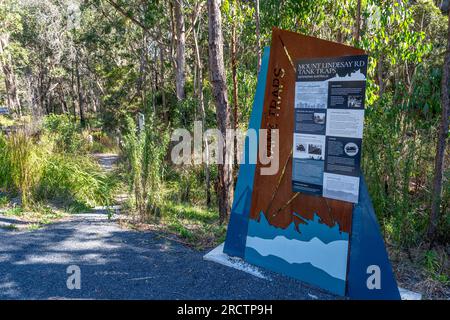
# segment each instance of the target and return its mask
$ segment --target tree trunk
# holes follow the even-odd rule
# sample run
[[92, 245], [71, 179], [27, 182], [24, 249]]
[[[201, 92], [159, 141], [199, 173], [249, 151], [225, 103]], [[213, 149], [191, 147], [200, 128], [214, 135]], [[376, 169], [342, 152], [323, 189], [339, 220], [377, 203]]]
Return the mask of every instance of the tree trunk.
[[261, 65], [262, 53], [260, 35], [260, 21], [259, 4], [259, 0], [255, 0], [255, 14], [256, 30], [257, 50], [257, 60], [258, 58], [257, 65], [257, 73], [259, 74], [260, 69]]
[[16, 78], [12, 64], [11, 55], [6, 51], [9, 43], [9, 35], [3, 33], [0, 37], [0, 65], [4, 74], [5, 87], [6, 91], [6, 98], [8, 107], [11, 112], [17, 113], [17, 115], [21, 116], [21, 108], [20, 101], [18, 95], [16, 82]]
[[71, 85], [70, 89], [72, 108], [74, 120], [76, 123], [77, 118], [76, 103], [77, 98], [76, 98], [75, 79], [75, 72], [76, 66], [72, 61], [71, 76]]
[[139, 75], [136, 82], [136, 94], [140, 99], [143, 106], [145, 107], [145, 93], [143, 89], [145, 85], [146, 77], [146, 66], [147, 58], [146, 60], [147, 52], [147, 40], [145, 32], [144, 32], [142, 36], [142, 46], [140, 49], [139, 70]]
[[[234, 1], [232, 5], [232, 11], [233, 21], [232, 26], [231, 49], [231, 63], [232, 71], [233, 93], [233, 128], [236, 134], [238, 125], [238, 90], [237, 67], [237, 56], [236, 43], [237, 39], [236, 34], [236, 1]], [[237, 137], [235, 137], [234, 146], [234, 163], [238, 164], [237, 145]]]
[[160, 68], [160, 86], [162, 103], [162, 107], [164, 120], [165, 124], [169, 124], [169, 113], [166, 106], [166, 102], [165, 83], [165, 66], [164, 53], [164, 49], [161, 45], [159, 48]]
[[170, 13], [171, 30], [171, 34], [170, 53], [170, 61], [173, 66], [173, 67], [176, 71], [176, 64], [177, 66], [175, 54], [176, 48], [176, 37], [177, 39], [176, 33], [176, 29], [174, 13], [174, 8], [173, 1], [170, 1], [169, 5]]
[[435, 159], [435, 174], [433, 184], [433, 188], [431, 210], [429, 225], [427, 235], [431, 242], [432, 243], [436, 235], [436, 232], [439, 220], [441, 202], [445, 154], [446, 146], [449, 129], [449, 84], [450, 62], [450, 9], [449, 11], [447, 49], [444, 60], [442, 73], [441, 92], [441, 101], [442, 106], [441, 121], [437, 141], [437, 145]]
[[31, 70], [31, 68], [27, 67], [25, 72], [25, 76], [27, 87], [27, 98], [29, 106], [33, 120], [34, 123], [38, 123], [38, 119], [40, 119], [42, 115], [41, 109], [39, 107], [37, 100], [36, 94], [36, 90], [34, 86], [35, 82], [36, 82]]
[[185, 99], [185, 27], [183, 10], [184, 6], [184, 0], [174, 0], [174, 5], [176, 28], [177, 41], [176, 64], [176, 93], [178, 101]]
[[[193, 25], [193, 33], [196, 63], [198, 71], [197, 80], [197, 91], [199, 103], [202, 126], [204, 129], [206, 125], [206, 114], [204, 102], [203, 87], [203, 66], [201, 60], [200, 54], [197, 37], [197, 33]], [[211, 187], [210, 177], [209, 162], [209, 147], [208, 143], [205, 138], [204, 144], [205, 148], [205, 162], [204, 166], [205, 176], [206, 202], [207, 207], [210, 207], [211, 203], [211, 195], [210, 191]]]
[[77, 48], [76, 57], [76, 78], [77, 84], [78, 102], [80, 118], [80, 123], [83, 128], [85, 125], [84, 105], [82, 89], [81, 84], [80, 68], [79, 63], [79, 53]]
[[359, 41], [360, 37], [360, 29], [361, 11], [361, 0], [357, 0], [357, 4], [355, 22], [354, 41], [357, 42]]
[[[230, 113], [227, 94], [226, 79], [224, 66], [223, 45], [223, 40], [219, 0], [208, 0], [209, 30], [209, 54], [210, 74], [213, 96], [216, 108], [216, 113], [218, 125], [221, 132], [224, 137], [226, 136], [226, 131], [230, 126]], [[232, 195], [233, 189], [233, 184], [232, 167], [230, 162], [224, 161], [230, 156], [225, 144], [223, 147], [223, 163], [218, 164], [219, 180], [218, 191], [218, 195], [220, 222], [224, 222], [228, 217], [231, 210]]]
[[[153, 56], [153, 60], [155, 63], [153, 64], [153, 68], [154, 90], [152, 96], [153, 111], [156, 116], [157, 93], [159, 90], [159, 82], [158, 84], [159, 78], [158, 72], [159, 70], [157, 65], [158, 55], [158, 50], [156, 46], [152, 49], [154, 49]], [[148, 63], [148, 59], [146, 59], [147, 61]]]
[[343, 43], [343, 35], [341, 30], [339, 28], [336, 32], [336, 42], [341, 43]]
[[383, 70], [383, 54], [380, 53], [377, 64], [377, 73], [379, 89], [379, 95], [380, 99], [383, 95], [384, 93], [384, 89]]

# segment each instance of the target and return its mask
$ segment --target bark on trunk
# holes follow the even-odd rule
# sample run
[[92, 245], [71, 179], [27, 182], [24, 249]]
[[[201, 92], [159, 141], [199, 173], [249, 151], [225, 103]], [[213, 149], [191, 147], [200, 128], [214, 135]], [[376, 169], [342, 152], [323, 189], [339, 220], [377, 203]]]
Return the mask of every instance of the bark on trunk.
[[35, 82], [36, 82], [31, 70], [31, 68], [26, 68], [25, 76], [27, 88], [27, 97], [28, 103], [30, 107], [33, 120], [34, 123], [38, 123], [38, 120], [42, 117], [42, 113], [37, 101], [37, 97], [36, 90], [34, 86]]
[[259, 0], [255, 0], [255, 16], [256, 30], [257, 50], [257, 60], [258, 58], [257, 65], [257, 73], [259, 74], [260, 69], [261, 65], [262, 53], [261, 43], [260, 36], [260, 23], [259, 4]]
[[77, 97], [76, 99], [75, 77], [75, 73], [76, 65], [73, 61], [72, 63], [71, 74], [71, 86], [70, 90], [72, 107], [73, 114], [74, 120], [75, 122], [77, 119], [77, 114], [76, 105]]
[[[206, 114], [204, 102], [203, 87], [203, 65], [201, 59], [198, 43], [197, 37], [197, 33], [193, 25], [193, 33], [196, 63], [198, 71], [197, 80], [197, 92], [198, 96], [200, 113], [201, 117], [202, 127], [205, 128], [206, 124]], [[211, 203], [211, 195], [210, 191], [211, 187], [210, 177], [209, 162], [209, 147], [208, 143], [205, 138], [204, 142], [205, 152], [205, 162], [204, 166], [205, 176], [206, 202], [207, 207], [210, 207]]]
[[[223, 45], [223, 41], [220, 6], [218, 0], [208, 0], [209, 30], [209, 53], [210, 75], [218, 125], [221, 132], [224, 137], [226, 136], [226, 131], [230, 126], [230, 113], [227, 92], [225, 71], [224, 66]], [[223, 164], [218, 165], [219, 176], [218, 183], [218, 195], [220, 222], [224, 222], [228, 217], [231, 210], [233, 184], [232, 167], [230, 162], [225, 161], [229, 156], [229, 152], [224, 144], [223, 149]]]
[[383, 96], [384, 92], [383, 72], [383, 56], [384, 55], [380, 54], [377, 64], [377, 73], [379, 89], [379, 97], [381, 98]]
[[337, 30], [336, 38], [336, 42], [341, 43], [343, 43], [343, 35], [341, 30]]
[[160, 68], [160, 86], [162, 103], [162, 107], [164, 118], [164, 123], [167, 124], [169, 123], [169, 113], [166, 106], [165, 82], [165, 66], [164, 53], [164, 49], [161, 45], [159, 48]]
[[[236, 43], [237, 39], [236, 34], [236, 2], [234, 2], [232, 6], [232, 10], [233, 20], [232, 27], [231, 50], [231, 63], [232, 71], [233, 93], [233, 128], [237, 133], [238, 121], [238, 94], [237, 63], [237, 47]], [[234, 147], [234, 163], [236, 164], [238, 163], [237, 154], [237, 139], [235, 136]]]
[[442, 74], [441, 91], [442, 110], [441, 117], [441, 121], [437, 141], [437, 145], [435, 159], [435, 174], [433, 184], [433, 193], [429, 225], [427, 234], [432, 244], [435, 237], [440, 215], [441, 200], [444, 169], [444, 163], [447, 140], [449, 129], [449, 84], [450, 62], [450, 9], [449, 11], [449, 17], [447, 50], [445, 55]]
[[354, 38], [355, 42], [358, 42], [360, 37], [360, 30], [361, 12], [361, 0], [358, 0], [357, 3], [356, 14], [355, 21], [355, 25]]
[[77, 48], [76, 57], [76, 77], [77, 85], [78, 103], [80, 118], [80, 122], [82, 127], [86, 126], [85, 125], [85, 122], [84, 105], [82, 88], [80, 71], [79, 58], [79, 53]]
[[145, 84], [146, 78], [146, 67], [147, 61], [146, 57], [147, 53], [147, 38], [145, 33], [143, 33], [142, 38], [142, 45], [140, 49], [139, 75], [136, 82], [136, 94], [141, 100], [143, 106], [145, 106], [145, 94], [143, 89]]
[[13, 70], [11, 55], [7, 52], [6, 52], [9, 41], [9, 35], [0, 35], [0, 65], [4, 74], [4, 78], [5, 84], [7, 105], [10, 111], [10, 112], [14, 112], [21, 116], [21, 107], [17, 89], [16, 81], [16, 77]]
[[179, 101], [185, 99], [185, 27], [183, 10], [184, 4], [184, 0], [174, 0], [174, 6], [176, 26], [177, 43], [176, 62], [176, 94]]

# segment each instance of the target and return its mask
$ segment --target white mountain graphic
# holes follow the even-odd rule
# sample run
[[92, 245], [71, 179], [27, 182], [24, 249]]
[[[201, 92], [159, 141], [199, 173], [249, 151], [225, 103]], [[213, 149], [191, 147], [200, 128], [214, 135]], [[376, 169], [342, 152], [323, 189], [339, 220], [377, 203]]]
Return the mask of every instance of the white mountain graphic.
[[366, 79], [365, 75], [364, 75], [359, 69], [354, 72], [341, 77], [337, 73], [336, 76], [325, 81], [365, 81]]
[[283, 236], [278, 236], [273, 239], [265, 239], [258, 237], [247, 236], [246, 241], [246, 247], [254, 248], [261, 256], [267, 256], [272, 255], [280, 258], [291, 264], [296, 263], [296, 264], [309, 263], [315, 267], [324, 271], [334, 278], [345, 280], [346, 276], [346, 258], [348, 247], [348, 241], [344, 240], [338, 240], [330, 242], [327, 244], [315, 237], [308, 241], [302, 241], [294, 239], [288, 239]]

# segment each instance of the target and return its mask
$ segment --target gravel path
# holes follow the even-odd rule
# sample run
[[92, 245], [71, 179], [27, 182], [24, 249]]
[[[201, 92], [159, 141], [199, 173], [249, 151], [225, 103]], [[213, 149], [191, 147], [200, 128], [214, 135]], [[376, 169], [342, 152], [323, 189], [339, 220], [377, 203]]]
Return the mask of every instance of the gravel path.
[[[140, 232], [120, 228], [114, 219], [109, 220], [103, 210], [99, 208], [99, 213], [73, 215], [63, 221], [52, 224], [38, 230], [26, 231], [26, 224], [19, 219], [0, 215], [0, 299], [195, 299], [335, 299], [336, 297], [292, 279], [271, 273], [265, 272], [272, 280], [264, 280], [241, 271], [212, 262], [203, 260], [203, 255], [208, 251], [198, 251], [161, 237], [151, 232]], [[81, 289], [69, 290], [66, 285], [68, 277], [67, 268], [72, 265], [79, 266], [81, 273]], [[94, 156], [106, 171], [113, 171], [118, 158], [116, 154], [95, 154]]]
[[114, 168], [119, 159], [118, 155], [113, 153], [95, 153], [91, 155], [99, 162], [99, 163], [102, 168], [106, 171], [112, 171]]
[[[0, 299], [71, 299], [75, 298], [90, 299], [316, 299], [334, 299], [335, 297], [291, 279], [269, 273], [272, 281], [260, 279], [249, 274], [202, 259], [206, 251], [200, 252], [160, 237], [150, 232], [139, 232], [120, 228], [115, 221], [108, 220], [104, 214], [82, 214], [35, 231], [16, 231], [0, 228]], [[81, 270], [81, 289], [68, 290], [66, 283], [68, 275], [66, 271], [69, 265], [78, 265]]]

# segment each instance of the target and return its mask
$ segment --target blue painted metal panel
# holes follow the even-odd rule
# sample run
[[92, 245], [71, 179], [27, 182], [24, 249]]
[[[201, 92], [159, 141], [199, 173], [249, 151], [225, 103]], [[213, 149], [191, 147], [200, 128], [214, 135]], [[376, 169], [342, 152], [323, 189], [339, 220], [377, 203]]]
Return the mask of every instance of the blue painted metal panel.
[[[400, 299], [399, 291], [386, 250], [369, 193], [363, 176], [361, 177], [360, 190], [359, 192], [360, 196], [359, 202], [355, 207], [353, 211], [353, 217], [350, 247], [350, 254], [347, 281], [347, 295], [352, 299], [371, 300], [375, 299], [392, 300], [396, 300]], [[367, 271], [368, 267], [372, 265], [378, 266], [380, 270], [380, 289], [369, 289], [366, 282], [372, 273]]]
[[[229, 255], [244, 258], [245, 247], [252, 196], [254, 177], [256, 167], [256, 163], [250, 163], [249, 159], [256, 159], [257, 153], [256, 143], [251, 149], [247, 135], [244, 145], [243, 160], [239, 170], [238, 178], [234, 194], [234, 199], [224, 247], [224, 252]], [[264, 99], [269, 58], [270, 54], [270, 47], [264, 47], [260, 72], [258, 76], [256, 89], [252, 112], [250, 117], [249, 128], [256, 131], [256, 138], [259, 139], [259, 130], [261, 126]]]

